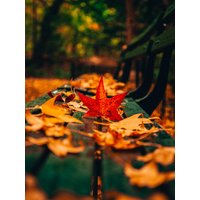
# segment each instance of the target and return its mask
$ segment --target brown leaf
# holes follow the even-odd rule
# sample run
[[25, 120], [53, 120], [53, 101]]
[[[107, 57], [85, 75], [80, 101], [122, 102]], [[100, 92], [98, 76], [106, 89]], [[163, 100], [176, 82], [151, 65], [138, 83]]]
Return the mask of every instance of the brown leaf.
[[159, 163], [166, 166], [172, 163], [173, 163], [175, 154], [175, 148], [173, 147], [161, 147], [159, 148], [158, 148], [153, 152], [143, 156], [139, 156], [136, 158], [140, 161], [146, 162], [153, 161], [157, 163]]
[[62, 140], [60, 139], [55, 139], [51, 138], [50, 141], [47, 146], [48, 146], [48, 147], [55, 155], [59, 157], [63, 157], [67, 155], [69, 153], [79, 153], [83, 151], [84, 150], [84, 146], [83, 145], [81, 146], [76, 147], [72, 145], [71, 140], [70, 142], [69, 138], [66, 138]]
[[149, 196], [147, 200], [170, 200], [166, 195], [166, 194], [159, 192], [155, 192]]
[[94, 138], [99, 145], [104, 146], [112, 146], [116, 143], [115, 140], [116, 140], [111, 133], [107, 132], [106, 133], [96, 130], [94, 130], [93, 138]]
[[61, 139], [56, 139], [49, 137], [44, 137], [38, 138], [28, 137], [25, 139], [33, 144], [41, 146], [47, 144], [47, 146], [55, 155], [59, 157], [63, 157], [67, 155], [68, 153], [72, 153], [74, 154], [82, 152], [85, 148], [83, 144], [82, 144], [79, 146], [74, 146], [72, 143], [72, 138], [70, 134], [67, 138]]
[[65, 135], [69, 135], [71, 133], [69, 129], [63, 126], [58, 125], [54, 125], [54, 126], [46, 128], [45, 130], [45, 134], [48, 136], [61, 137]]
[[29, 137], [25, 137], [27, 138], [25, 139], [33, 144], [41, 146], [47, 144], [49, 142], [49, 138], [45, 137], [35, 138], [31, 137], [27, 136]]
[[92, 130], [95, 132], [93, 133], [89, 133], [74, 129], [72, 131], [79, 134], [83, 135], [90, 138], [94, 138], [97, 143], [102, 146], [107, 146], [112, 147], [116, 149], [133, 149], [142, 146], [153, 146], [153, 144], [152, 143], [142, 142], [136, 141], [135, 143], [135, 140], [130, 138], [128, 139], [123, 138], [122, 136], [114, 132], [103, 132], [96, 130]]
[[29, 125], [27, 125], [26, 124], [25, 129], [27, 132], [32, 131], [37, 131], [43, 128], [44, 124], [43, 120], [41, 118], [37, 117], [30, 113], [30, 111], [26, 111], [25, 115], [26, 121], [27, 121]]
[[141, 112], [140, 114], [136, 114], [130, 117], [124, 119], [118, 122], [114, 122], [110, 124], [109, 129], [112, 131], [114, 131], [121, 134], [124, 138], [124, 136], [138, 135], [145, 134], [145, 133], [158, 131], [159, 129], [155, 127], [150, 128], [152, 129], [147, 129], [144, 124], [148, 124], [153, 125], [152, 121], [150, 119], [141, 117], [142, 116]]
[[84, 196], [78, 195], [68, 191], [60, 191], [56, 193], [57, 194], [50, 199], [53, 200], [93, 200], [94, 198], [90, 196]]
[[93, 137], [98, 144], [102, 146], [108, 146], [112, 147], [116, 149], [132, 149], [137, 147], [140, 146], [140, 145], [133, 143], [133, 140], [127, 140], [123, 138], [115, 133], [105, 132], [101, 132], [97, 130], [94, 130], [94, 132]]
[[129, 179], [131, 185], [135, 185], [141, 187], [145, 187], [154, 188], [164, 183], [165, 182], [172, 180], [175, 178], [175, 173], [173, 172], [159, 172], [158, 169], [157, 165], [153, 162], [151, 162], [139, 169], [137, 169], [133, 167], [128, 163], [125, 164], [124, 172], [125, 174]]
[[[72, 85], [72, 86], [84, 89], [89, 89], [90, 91], [91, 92], [96, 93], [96, 89], [98, 85], [100, 79], [100, 75], [93, 73], [91, 74], [84, 74], [80, 76], [75, 80], [70, 81], [70, 85]], [[113, 77], [111, 74], [107, 73], [105, 74], [104, 75], [104, 83], [106, 92], [108, 96], [115, 96], [115, 95], [123, 93], [131, 89], [129, 88], [127, 88], [125, 84], [121, 82], [117, 82]]]
[[73, 110], [83, 112], [84, 113], [88, 111], [87, 107], [85, 106], [83, 106], [82, 102], [79, 103], [75, 101], [70, 101], [72, 102], [67, 103], [68, 107]]
[[142, 199], [131, 195], [130, 197], [129, 195], [119, 192], [120, 191], [111, 190], [107, 190], [106, 192], [105, 190], [105, 195], [104, 195], [106, 200], [142, 200]]
[[26, 188], [25, 193], [25, 199], [28, 200], [46, 200], [48, 199], [46, 193], [38, 187], [36, 178], [33, 176], [29, 174], [27, 174], [25, 178], [25, 184]]

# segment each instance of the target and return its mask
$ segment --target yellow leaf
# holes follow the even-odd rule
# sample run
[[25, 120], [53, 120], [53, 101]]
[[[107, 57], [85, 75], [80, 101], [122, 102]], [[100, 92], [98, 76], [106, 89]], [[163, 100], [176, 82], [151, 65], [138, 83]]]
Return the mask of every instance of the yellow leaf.
[[49, 115], [57, 118], [63, 120], [63, 121], [68, 123], [73, 122], [78, 123], [82, 123], [81, 121], [69, 115], [66, 114], [70, 114], [70, 110], [65, 108], [61, 106], [55, 105], [54, 103], [57, 96], [56, 94], [56, 96], [50, 99], [43, 104], [42, 104], [41, 108], [43, 113], [47, 115]]
[[133, 143], [133, 140], [127, 140], [113, 132], [112, 133], [108, 132], [103, 132], [96, 130], [94, 130], [93, 138], [94, 138], [99, 145], [104, 146], [108, 146], [112, 147], [116, 149], [133, 149], [140, 146], [139, 144]]
[[140, 113], [138, 114], [136, 114], [130, 117], [124, 119], [118, 122], [115, 122], [110, 125], [111, 130], [112, 129], [116, 129], [120, 128], [130, 130], [140, 130], [142, 125], [145, 124], [152, 124], [152, 121], [146, 118], [138, 118], [142, 116], [142, 114]]
[[44, 119], [46, 127], [47, 126], [53, 126], [55, 124], [59, 124], [65, 122], [63, 120], [53, 117], [46, 117], [45, 115]]
[[41, 118], [37, 117], [30, 113], [30, 111], [26, 111], [25, 115], [26, 121], [27, 121], [29, 125], [27, 125], [26, 124], [25, 129], [27, 132], [32, 131], [37, 131], [43, 128], [44, 124], [43, 120]]
[[26, 137], [26, 140], [32, 143], [32, 144], [39, 145], [40, 146], [48, 143], [49, 142], [49, 138], [45, 137], [37, 138], [30, 137]]
[[38, 138], [28, 137], [25, 139], [33, 144], [40, 146], [47, 144], [47, 146], [55, 155], [59, 157], [63, 157], [67, 155], [68, 153], [72, 153], [74, 154], [82, 152], [85, 148], [83, 144], [82, 144], [79, 146], [73, 146], [72, 142], [72, 138], [70, 134], [67, 138], [61, 139], [56, 139], [49, 137], [44, 137]]
[[175, 148], [173, 147], [162, 147], [158, 148], [153, 152], [143, 156], [139, 156], [136, 158], [140, 161], [146, 162], [153, 161], [161, 164], [166, 166], [172, 163], [173, 163], [175, 154]]
[[83, 145], [81, 146], [76, 147], [72, 145], [72, 144], [69, 138], [66, 138], [62, 140], [60, 139], [55, 139], [51, 138], [49, 144], [48, 142], [48, 147], [55, 155], [59, 157], [63, 157], [67, 155], [69, 153], [79, 153], [83, 151], [84, 150], [84, 146]]
[[153, 162], [147, 164], [146, 165], [139, 169], [136, 169], [130, 165], [131, 164], [126, 163], [124, 170], [126, 176], [129, 178], [130, 184], [135, 185], [141, 187], [145, 187], [154, 188], [164, 183], [165, 182], [172, 180], [175, 178], [175, 173], [173, 172], [159, 172], [158, 169], [157, 165]]
[[46, 128], [45, 130], [45, 134], [48, 136], [61, 137], [65, 135], [69, 135], [71, 133], [69, 129], [63, 126], [55, 125], [54, 126]]
[[[129, 136], [133, 135], [135, 136], [144, 134], [149, 133], [154, 133], [158, 131], [159, 131], [159, 129], [153, 126], [153, 124], [151, 120], [150, 119], [141, 117], [142, 116], [141, 112], [140, 114], [136, 114], [130, 117], [124, 119], [118, 122], [114, 122], [109, 125], [109, 129], [110, 131], [114, 131], [120, 134], [124, 137], [125, 136]], [[144, 124], [149, 124], [154, 127], [148, 129], [146, 128]]]

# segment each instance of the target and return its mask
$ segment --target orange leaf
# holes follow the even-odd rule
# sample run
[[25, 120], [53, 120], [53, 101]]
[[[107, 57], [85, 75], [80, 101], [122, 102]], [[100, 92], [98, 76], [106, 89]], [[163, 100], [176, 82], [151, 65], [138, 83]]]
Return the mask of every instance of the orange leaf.
[[44, 145], [48, 145], [47, 146], [56, 156], [61, 157], [65, 156], [69, 153], [73, 153], [74, 154], [82, 152], [85, 148], [83, 144], [79, 146], [73, 146], [72, 141], [72, 139], [70, 135], [66, 138], [62, 139], [56, 139], [49, 137], [44, 137], [38, 138], [28, 137], [25, 139], [33, 144], [40, 146]]
[[30, 131], [37, 131], [43, 128], [44, 124], [44, 122], [41, 118], [37, 117], [30, 113], [30, 111], [26, 111], [25, 115], [26, 121], [27, 121], [29, 125], [27, 125], [25, 126], [25, 130], [29, 132]]
[[30, 137], [26, 137], [26, 140], [32, 143], [33, 144], [41, 146], [47, 144], [49, 142], [49, 138], [45, 137], [37, 138]]
[[54, 124], [63, 123], [64, 121], [60, 119], [53, 117], [46, 117], [45, 115], [44, 119], [45, 125], [48, 126], [53, 126]]
[[63, 126], [55, 125], [53, 127], [49, 127], [45, 129], [45, 134], [48, 136], [61, 137], [65, 135], [69, 135], [70, 134], [70, 130], [67, 128]]
[[132, 142], [134, 141], [130, 139], [128, 140], [127, 138], [127, 140], [121, 137], [115, 133], [113, 131], [112, 133], [108, 132], [103, 132], [96, 130], [94, 130], [94, 134], [92, 135], [95, 140], [99, 145], [104, 146], [108, 146], [112, 147], [116, 149], [133, 149], [139, 147], [140, 145]]
[[83, 151], [84, 150], [84, 146], [80, 146], [76, 147], [72, 145], [70, 140], [68, 139], [70, 138], [66, 138], [62, 140], [60, 139], [55, 139], [51, 138], [50, 141], [47, 146], [48, 146], [48, 147], [56, 156], [61, 157], [65, 156], [69, 153], [79, 153]]
[[159, 148], [158, 148], [154, 151], [152, 153], [148, 153], [148, 154], [143, 156], [139, 156], [136, 158], [140, 161], [146, 162], [153, 161], [157, 163], [158, 163], [162, 164], [166, 166], [172, 163], [173, 163], [175, 154], [175, 148], [173, 147], [161, 147]]
[[129, 178], [130, 184], [135, 185], [141, 187], [145, 187], [154, 188], [164, 183], [165, 182], [172, 180], [175, 178], [175, 173], [173, 172], [159, 172], [158, 169], [157, 165], [153, 162], [147, 164], [146, 165], [139, 169], [136, 169], [129, 164], [125, 164], [125, 168], [124, 169], [125, 175]]

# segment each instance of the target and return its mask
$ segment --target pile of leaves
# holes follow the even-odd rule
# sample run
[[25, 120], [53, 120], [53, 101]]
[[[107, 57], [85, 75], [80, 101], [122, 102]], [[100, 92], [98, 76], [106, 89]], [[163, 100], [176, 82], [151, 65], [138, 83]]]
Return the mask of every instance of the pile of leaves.
[[26, 78], [25, 83], [25, 100], [26, 102], [31, 101], [46, 93], [48, 91], [50, 91], [62, 85], [66, 84], [66, 79], [48, 78], [38, 78], [28, 77], [30, 78]]
[[[124, 150], [126, 151], [146, 147], [153, 147], [155, 151], [152, 151], [143, 156], [139, 155], [136, 156], [135, 160], [143, 162], [145, 164], [140, 168], [135, 168], [131, 163], [118, 158], [124, 169], [124, 174], [129, 178], [130, 184], [140, 187], [145, 187], [154, 188], [166, 182], [174, 179], [174, 171], [161, 172], [158, 167], [158, 164], [165, 166], [170, 165], [174, 163], [174, 147], [165, 147], [158, 143], [154, 142], [153, 138], [157, 137], [158, 133], [164, 131], [164, 129], [156, 123], [157, 117], [147, 118], [146, 119], [142, 113], [135, 114], [127, 118], [122, 103], [127, 93], [127, 91], [116, 95], [111, 98], [107, 98], [105, 87], [104, 89], [103, 77], [101, 77], [96, 90], [96, 95], [92, 97], [89, 97], [79, 92], [59, 92], [55, 94], [50, 92], [48, 93], [51, 98], [41, 105], [26, 109], [26, 142], [27, 146], [32, 145], [46, 145], [56, 156], [63, 157], [70, 153], [76, 154], [82, 152], [86, 148], [82, 140], [80, 141], [74, 140], [72, 132], [82, 135], [92, 140], [105, 149]], [[79, 129], [70, 129], [68, 125], [73, 124], [86, 126], [84, 119], [88, 119], [93, 127], [91, 133], [86, 130], [82, 131]], [[76, 119], [77, 113], [82, 113], [79, 118]]]
[[[77, 79], [73, 80], [70, 81], [70, 85], [74, 87], [90, 90], [88, 91], [95, 93], [97, 92], [97, 87], [101, 78], [101, 76], [95, 73], [90, 73], [92, 74], [84, 74], [78, 77]], [[117, 82], [110, 73], [106, 73], [105, 75], [104, 73], [104, 85], [106, 92], [108, 96], [112, 96], [126, 92], [130, 90], [131, 89], [130, 86], [122, 82]]]
[[[100, 75], [99, 75], [95, 73], [91, 74], [84, 74], [80, 76], [76, 79], [71, 81], [64, 79], [31, 78], [26, 78], [25, 87], [25, 92], [26, 102], [33, 100], [38, 97], [46, 93], [46, 91], [50, 91], [62, 85], [70, 85], [71, 83], [71, 86], [87, 90], [96, 93], [96, 89], [99, 81], [100, 79]], [[164, 107], [165, 112], [164, 115], [161, 115], [163, 108], [162, 103], [155, 109], [152, 115], [152, 116], [156, 116], [161, 118], [162, 120], [158, 122], [166, 128], [170, 128], [172, 131], [170, 132], [173, 137], [175, 133], [173, 130], [175, 129], [174, 103], [174, 99], [175, 99], [174, 93], [172, 90], [172, 86], [168, 84], [166, 90], [166, 97], [165, 95], [166, 100], [165, 109]], [[116, 81], [111, 74], [107, 73], [104, 76], [104, 83], [106, 92], [108, 96], [112, 96], [131, 90], [135, 89], [135, 85], [133, 86], [131, 82], [126, 83], [126, 86], [124, 83], [116, 82]]]
[[[86, 110], [85, 106], [81, 106], [81, 103], [77, 106], [76, 102], [72, 103], [71, 100], [75, 99], [75, 95], [73, 93], [69, 93], [61, 92], [50, 99], [40, 106], [36, 106], [33, 108], [26, 110], [26, 125], [25, 127], [27, 135], [26, 136], [26, 144], [29, 145], [33, 144], [38, 145], [45, 145], [56, 155], [61, 157], [65, 156], [69, 153], [79, 153], [84, 150], [84, 146], [80, 140], [77, 147], [73, 145], [73, 138], [70, 129], [65, 126], [69, 123], [75, 123], [82, 124], [83, 122], [76, 118], [72, 116], [74, 112], [74, 110], [78, 110], [82, 109], [82, 111]], [[38, 114], [31, 114], [31, 110], [36, 111], [37, 109]]]
[[145, 162], [145, 165], [139, 169], [133, 167], [130, 163], [126, 163], [124, 166], [124, 171], [127, 177], [129, 178], [130, 184], [135, 185], [141, 187], [145, 187], [154, 188], [164, 183], [175, 179], [175, 172], [171, 170], [171, 171], [164, 172], [160, 171], [158, 166], [157, 163], [158, 163], [164, 166], [168, 166], [174, 163], [174, 159], [175, 151], [174, 147], [158, 147], [154, 152], [146, 154], [145, 156], [139, 156], [135, 159]]

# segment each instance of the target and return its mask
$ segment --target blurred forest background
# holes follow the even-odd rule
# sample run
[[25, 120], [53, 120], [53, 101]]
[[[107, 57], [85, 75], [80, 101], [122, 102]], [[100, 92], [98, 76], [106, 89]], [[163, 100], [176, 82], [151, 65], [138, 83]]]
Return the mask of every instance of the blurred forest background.
[[[105, 66], [97, 66], [99, 73], [105, 67], [105, 72], [113, 72], [117, 62], [120, 53], [127, 43], [147, 27], [155, 18], [158, 14], [165, 10], [172, 0], [114, 0], [89, 0], [85, 1], [75, 0], [26, 0], [26, 7], [25, 11], [26, 17], [26, 45], [25, 49], [26, 67], [26, 77], [43, 77], [70, 78], [75, 76], [73, 69], [75, 66], [80, 68], [86, 65], [96, 64], [99, 60], [103, 62]], [[85, 66], [84, 70], [88, 69]]]

